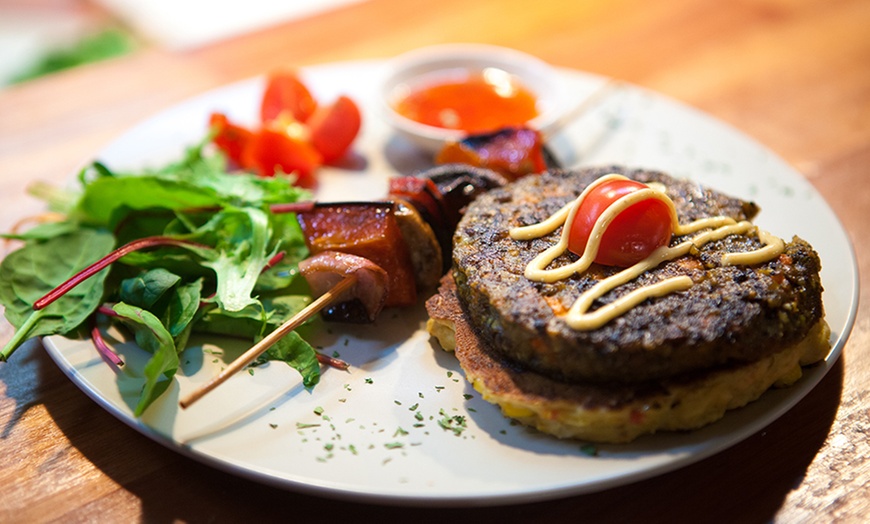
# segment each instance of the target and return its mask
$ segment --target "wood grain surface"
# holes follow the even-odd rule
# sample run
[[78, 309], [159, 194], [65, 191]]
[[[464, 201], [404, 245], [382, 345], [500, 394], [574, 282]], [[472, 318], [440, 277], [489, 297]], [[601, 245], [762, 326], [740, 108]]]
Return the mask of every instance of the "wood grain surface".
[[[865, 0], [709, 0], [613, 1], [443, 0], [425, 3], [397, 0], [371, 0], [195, 50], [175, 53], [149, 45], [133, 54], [0, 90], [0, 229], [7, 230], [20, 218], [42, 211], [42, 204], [26, 195], [26, 186], [38, 179], [60, 183], [104, 145], [137, 122], [204, 90], [286, 66], [392, 56], [416, 47], [443, 42], [482, 42], [514, 47], [556, 64], [612, 77], [649, 88], [689, 104], [741, 130], [776, 152], [803, 174], [834, 208], [854, 242], [862, 282], [870, 276], [870, 176], [870, 3]], [[706, 460], [659, 477], [594, 494], [513, 506], [455, 509], [375, 506], [315, 498], [268, 487], [201, 465], [146, 438], [100, 408], [63, 375], [36, 340], [26, 344], [0, 370], [0, 522], [216, 522], [261, 521], [396, 522], [400, 521], [531, 522], [864, 522], [870, 515], [870, 314], [870, 294], [864, 286], [854, 330], [837, 365], [799, 405], [753, 437]]]

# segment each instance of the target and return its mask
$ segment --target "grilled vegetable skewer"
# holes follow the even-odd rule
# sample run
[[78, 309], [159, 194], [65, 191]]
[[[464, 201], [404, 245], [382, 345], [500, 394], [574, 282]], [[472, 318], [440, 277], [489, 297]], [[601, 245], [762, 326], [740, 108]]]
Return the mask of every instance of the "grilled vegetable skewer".
[[450, 253], [450, 237], [465, 207], [480, 193], [504, 184], [505, 178], [489, 170], [459, 165], [438, 167], [415, 177], [403, 177], [391, 185], [391, 201], [376, 202], [322, 203], [290, 207], [285, 211], [295, 211], [312, 255], [298, 265], [316, 300], [253, 346], [211, 380], [178, 402], [183, 409], [188, 407], [248, 365], [283, 337], [317, 313], [322, 313], [326, 320], [361, 323], [373, 322], [384, 306], [408, 306], [416, 301], [418, 288], [433, 288], [445, 270], [444, 252]]

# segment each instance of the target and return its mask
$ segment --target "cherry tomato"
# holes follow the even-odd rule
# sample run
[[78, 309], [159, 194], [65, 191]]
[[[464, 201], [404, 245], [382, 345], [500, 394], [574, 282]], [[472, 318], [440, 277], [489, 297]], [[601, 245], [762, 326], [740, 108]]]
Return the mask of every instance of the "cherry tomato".
[[283, 172], [297, 175], [296, 185], [308, 188], [316, 187], [315, 171], [322, 163], [321, 155], [306, 141], [294, 138], [283, 132], [268, 128], [263, 128], [256, 132], [253, 136], [248, 147], [244, 150], [242, 158], [243, 165], [256, 170], [260, 176], [274, 176], [275, 170], [279, 167]]
[[311, 143], [323, 157], [324, 162], [330, 162], [338, 159], [344, 155], [357, 135], [361, 126], [361, 113], [355, 102], [346, 96], [341, 96], [330, 106], [318, 108], [307, 122], [310, 133]]
[[[644, 199], [623, 210], [604, 231], [595, 261], [600, 264], [623, 267], [627, 267], [639, 262], [648, 256], [657, 248], [668, 244], [673, 233], [669, 207], [663, 202], [656, 199]], [[612, 180], [599, 185], [588, 194], [580, 206], [571, 227], [569, 235], [569, 250], [581, 256], [585, 250], [587, 241], [597, 219], [607, 208], [620, 198], [647, 186], [638, 182], [627, 180]]]
[[307, 86], [291, 71], [280, 71], [269, 76], [261, 104], [261, 122], [267, 123], [277, 119], [283, 114], [288, 115], [297, 121], [304, 122], [313, 114], [317, 107], [317, 103]]
[[213, 113], [210, 117], [210, 126], [214, 135], [212, 139], [213, 143], [227, 155], [227, 158], [239, 166], [243, 166], [243, 152], [250, 142], [253, 135], [251, 131], [246, 128], [231, 123], [225, 115], [221, 113]]

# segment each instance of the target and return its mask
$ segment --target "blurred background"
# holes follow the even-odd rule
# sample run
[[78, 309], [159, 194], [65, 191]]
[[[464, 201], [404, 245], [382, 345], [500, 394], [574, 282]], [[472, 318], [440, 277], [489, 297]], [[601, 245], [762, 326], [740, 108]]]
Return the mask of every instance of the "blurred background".
[[0, 86], [22, 82], [60, 70], [125, 54], [143, 46], [154, 45], [168, 50], [181, 51], [190, 50], [235, 36], [361, 1], [357, 0], [245, 0], [243, 9], [239, 9], [239, 1], [224, 0], [0, 0]]

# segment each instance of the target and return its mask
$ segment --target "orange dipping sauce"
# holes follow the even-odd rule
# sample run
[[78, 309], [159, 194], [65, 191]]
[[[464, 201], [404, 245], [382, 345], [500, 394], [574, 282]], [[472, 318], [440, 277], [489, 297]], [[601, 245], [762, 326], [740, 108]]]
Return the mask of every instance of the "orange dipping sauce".
[[488, 70], [468, 77], [426, 84], [420, 88], [412, 90], [395, 104], [396, 111], [406, 117], [417, 122], [435, 127], [460, 130], [469, 133], [483, 133], [509, 126], [519, 126], [538, 116], [537, 103], [535, 95], [502, 70]]

